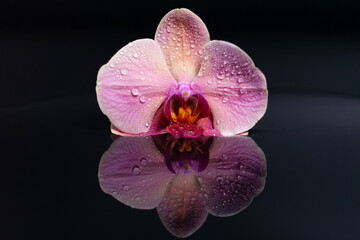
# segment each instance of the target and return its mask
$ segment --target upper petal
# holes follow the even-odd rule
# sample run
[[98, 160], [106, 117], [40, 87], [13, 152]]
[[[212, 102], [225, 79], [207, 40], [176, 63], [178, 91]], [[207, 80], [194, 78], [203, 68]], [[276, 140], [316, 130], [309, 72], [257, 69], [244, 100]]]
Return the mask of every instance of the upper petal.
[[250, 57], [242, 50], [237, 46], [227, 42], [221, 41], [211, 41], [206, 46], [202, 65], [198, 75], [192, 83], [192, 87], [200, 91], [208, 102], [211, 110], [214, 122], [214, 128], [218, 130], [224, 136], [229, 136], [245, 132], [255, 125], [258, 120], [264, 115], [267, 105], [267, 93], [265, 76], [254, 64]]
[[111, 58], [109, 62], [100, 68], [96, 87], [97, 97], [100, 107], [104, 114], [108, 116], [113, 125], [122, 132], [136, 134], [147, 132], [151, 126], [153, 117], [158, 109], [167, 97], [166, 92], [175, 88], [177, 84], [168, 69], [166, 63], [165, 58], [159, 46], [154, 40], [148, 39], [141, 39], [128, 44], [120, 50]]
[[103, 191], [111, 195], [121, 202], [132, 207], [143, 209], [151, 209], [156, 207], [160, 202], [166, 190], [168, 184], [174, 175], [167, 168], [162, 154], [160, 153], [150, 137], [121, 137], [116, 139], [109, 149], [103, 155], [99, 167], [99, 179], [100, 185]]
[[251, 203], [252, 199], [262, 191], [265, 183], [266, 167], [265, 155], [262, 151], [251, 138], [242, 136], [224, 138], [223, 137], [215, 138], [210, 149], [210, 158], [208, 166], [204, 171], [199, 174], [199, 180], [205, 197], [203, 202], [210, 214], [217, 216], [228, 216], [236, 214], [245, 208]]
[[205, 221], [208, 214], [202, 202], [203, 197], [200, 193], [200, 186], [195, 176], [191, 174], [177, 174], [172, 180], [167, 189], [164, 197], [157, 208], [158, 213], [161, 220], [165, 227], [174, 235], [178, 237], [186, 237], [194, 233]]
[[164, 16], [157, 28], [155, 36], [155, 40], [160, 44], [171, 72], [177, 81], [181, 81], [190, 82], [197, 74], [200, 68], [200, 62], [204, 46], [210, 39], [208, 31], [204, 23], [199, 17], [189, 10], [184, 8], [179, 9], [174, 9]]

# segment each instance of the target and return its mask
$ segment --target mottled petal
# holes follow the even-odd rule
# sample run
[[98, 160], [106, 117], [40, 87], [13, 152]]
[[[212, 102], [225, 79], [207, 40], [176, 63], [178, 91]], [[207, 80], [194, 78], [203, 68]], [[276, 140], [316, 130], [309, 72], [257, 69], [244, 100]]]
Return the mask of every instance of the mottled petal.
[[203, 190], [205, 206], [211, 215], [220, 216], [231, 216], [243, 210], [251, 203], [252, 199], [262, 191], [265, 185], [266, 167], [266, 162], [264, 154], [262, 151], [250, 137], [238, 136], [237, 137], [221, 138], [215, 138], [210, 149], [210, 158], [208, 166], [204, 171], [199, 174], [199, 180]]
[[102, 66], [98, 73], [97, 88], [97, 96], [100, 107], [104, 114], [107, 115], [113, 125], [121, 132], [133, 134], [138, 134], [148, 132], [150, 128], [155, 114], [166, 98], [166, 92], [176, 88], [177, 83], [172, 76], [167, 67], [164, 56], [159, 46], [154, 40], [148, 39], [141, 39], [128, 44], [115, 54], [106, 65]]
[[200, 194], [200, 186], [195, 176], [191, 174], [178, 174], [173, 179], [169, 185], [164, 197], [157, 208], [158, 213], [161, 220], [164, 225], [169, 232], [178, 237], [186, 237], [194, 233], [198, 229], [200, 228], [205, 221], [208, 214], [202, 202], [202, 194]]
[[155, 36], [155, 40], [160, 44], [165, 56], [168, 65], [175, 79], [180, 82], [184, 81], [189, 83], [196, 75], [200, 68], [200, 61], [204, 45], [209, 41], [209, 33], [203, 21], [196, 15], [188, 9], [180, 8], [182, 9], [175, 9], [166, 14], [159, 24]]
[[102, 157], [99, 168], [99, 179], [100, 185], [103, 191], [111, 195], [121, 202], [132, 207], [142, 209], [151, 209], [156, 207], [160, 202], [166, 190], [167, 186], [174, 174], [169, 171], [166, 166], [163, 155], [158, 151], [151, 137], [120, 137], [115, 141]]
[[192, 83], [192, 88], [200, 91], [208, 102], [211, 110], [214, 122], [214, 128], [218, 130], [224, 136], [232, 136], [246, 131], [253, 127], [260, 118], [264, 115], [267, 105], [267, 98], [266, 81], [263, 74], [254, 64], [250, 57], [242, 50], [236, 46], [230, 43], [222, 41], [211, 41], [205, 46], [204, 60], [198, 76]]

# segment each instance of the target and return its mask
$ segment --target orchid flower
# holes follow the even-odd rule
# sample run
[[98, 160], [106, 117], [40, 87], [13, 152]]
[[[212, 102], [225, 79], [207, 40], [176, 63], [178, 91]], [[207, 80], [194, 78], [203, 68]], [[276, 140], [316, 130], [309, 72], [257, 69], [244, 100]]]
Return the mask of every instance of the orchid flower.
[[222, 137], [203, 137], [199, 139], [173, 139], [167, 142], [161, 140], [160, 136], [146, 137], [125, 137], [117, 138], [110, 147], [103, 155], [99, 165], [99, 180], [102, 190], [115, 198], [122, 203], [137, 209], [151, 209], [156, 208], [163, 225], [174, 235], [180, 237], [185, 237], [190, 235], [200, 228], [205, 221], [209, 213], [214, 216], [231, 216], [244, 210], [263, 189], [265, 184], [266, 170], [266, 162], [264, 154], [252, 139], [246, 136]]
[[235, 45], [224, 41], [214, 40], [210, 41], [208, 30], [200, 18], [188, 9], [174, 9], [164, 16], [157, 28], [154, 39], [142, 39], [131, 42], [120, 50], [99, 70], [96, 89], [98, 102], [102, 112], [110, 119], [112, 133], [125, 136], [155, 135], [170, 132], [174, 137], [195, 138], [203, 135], [220, 136], [230, 136], [246, 132], [253, 127], [264, 114], [267, 106], [267, 87], [264, 75], [254, 64], [252, 60], [245, 52]]

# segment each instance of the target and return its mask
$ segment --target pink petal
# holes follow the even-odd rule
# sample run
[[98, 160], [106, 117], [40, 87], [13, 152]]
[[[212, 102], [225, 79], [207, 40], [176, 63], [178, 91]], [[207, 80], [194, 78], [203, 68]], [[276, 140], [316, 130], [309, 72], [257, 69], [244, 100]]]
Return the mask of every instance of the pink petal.
[[202, 202], [202, 196], [200, 193], [200, 186], [195, 176], [191, 174], [179, 174], [174, 177], [157, 209], [160, 219], [169, 232], [178, 237], [185, 237], [189, 236], [202, 226], [205, 221], [208, 214]]
[[150, 125], [149, 131], [145, 133], [135, 134], [127, 133], [123, 132], [117, 128], [112, 124], [111, 125], [111, 132], [116, 135], [123, 136], [139, 136], [154, 135], [158, 135], [167, 133], [166, 127], [170, 124], [169, 120], [164, 116], [164, 109], [163, 104], [157, 111], [154, 116]]
[[264, 154], [262, 151], [250, 137], [238, 136], [237, 137], [221, 138], [215, 138], [210, 149], [210, 158], [208, 166], [204, 171], [199, 174], [200, 180], [204, 195], [204, 204], [210, 214], [217, 216], [231, 216], [243, 210], [251, 203], [252, 199], [260, 193], [263, 189], [265, 184], [266, 168], [266, 163]]
[[150, 128], [155, 114], [161, 105], [167, 97], [166, 93], [176, 87], [177, 83], [173, 78], [167, 67], [164, 56], [158, 44], [154, 41], [150, 39], [141, 39], [128, 44], [115, 54], [106, 65], [102, 66], [98, 74], [97, 89], [97, 96], [100, 107], [104, 114], [107, 115], [113, 125], [121, 132], [133, 134], [138, 134], [148, 132]]
[[103, 191], [111, 195], [119, 201], [134, 208], [145, 209], [151, 209], [156, 207], [160, 202], [166, 190], [168, 184], [174, 175], [167, 169], [163, 155], [159, 153], [151, 137], [120, 137], [115, 141], [102, 157], [99, 168], [99, 177], [100, 185]]
[[204, 60], [198, 76], [192, 83], [192, 88], [200, 91], [208, 102], [212, 113], [215, 128], [224, 136], [232, 136], [246, 131], [253, 127], [260, 118], [264, 115], [267, 105], [267, 98], [266, 81], [264, 76], [260, 70], [256, 68], [250, 57], [246, 53], [236, 46], [230, 43], [222, 41], [211, 41], [205, 46]]
[[155, 35], [155, 39], [161, 46], [165, 56], [168, 65], [173, 75], [178, 82], [184, 81], [189, 83], [196, 75], [200, 68], [200, 62], [204, 45], [209, 41], [209, 33], [204, 23], [199, 17], [189, 10], [184, 8], [179, 9], [175, 9], [166, 14], [159, 24]]

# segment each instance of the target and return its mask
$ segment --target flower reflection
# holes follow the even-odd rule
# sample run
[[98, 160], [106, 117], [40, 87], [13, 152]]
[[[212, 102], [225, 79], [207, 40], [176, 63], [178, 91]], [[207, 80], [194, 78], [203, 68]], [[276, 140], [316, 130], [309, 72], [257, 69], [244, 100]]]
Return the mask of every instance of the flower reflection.
[[191, 140], [177, 139], [165, 135], [153, 137], [123, 137], [116, 139], [109, 149], [102, 157], [99, 168], [99, 179], [102, 190], [111, 195], [121, 202], [134, 208], [143, 209], [151, 209], [156, 208], [163, 224], [174, 236], [185, 237], [194, 233], [204, 222], [209, 213], [215, 216], [230, 216], [238, 213], [247, 207], [255, 196], [259, 194], [265, 186], [266, 164], [265, 157], [262, 151], [251, 138], [243, 136], [229, 137], [206, 137]]

